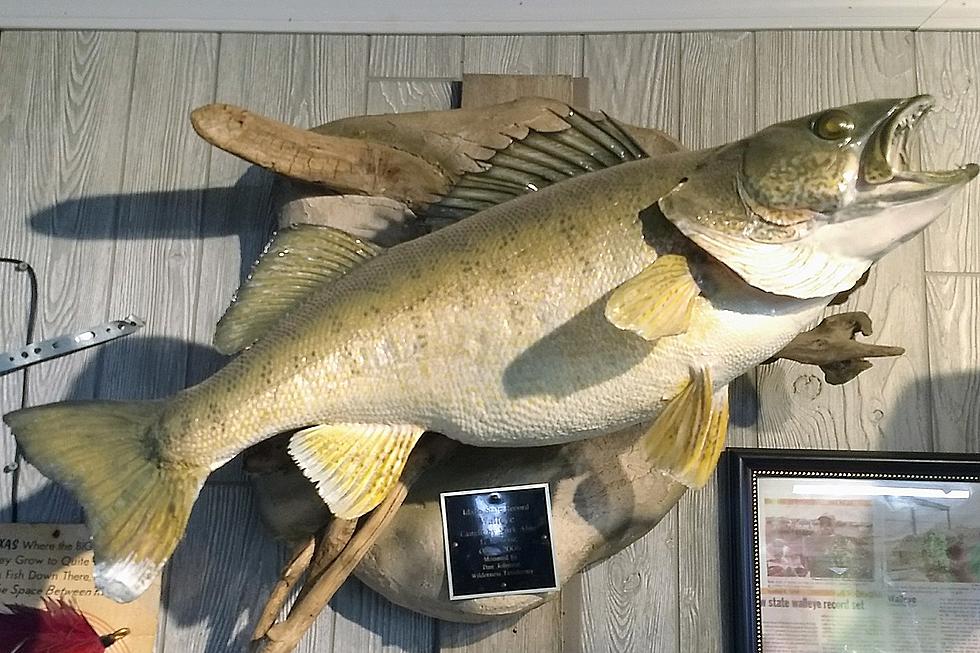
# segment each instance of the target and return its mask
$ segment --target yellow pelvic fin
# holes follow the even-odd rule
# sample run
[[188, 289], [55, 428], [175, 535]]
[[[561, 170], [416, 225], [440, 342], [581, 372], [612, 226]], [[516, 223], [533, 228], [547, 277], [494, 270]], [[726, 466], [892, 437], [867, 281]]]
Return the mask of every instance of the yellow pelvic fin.
[[691, 381], [678, 395], [673, 398], [644, 437], [644, 443], [652, 462], [680, 482], [691, 487], [701, 487], [709, 480], [723, 449], [727, 431], [729, 412], [727, 385], [713, 391], [710, 369], [704, 368], [693, 373]]
[[665, 336], [676, 335], [687, 331], [691, 321], [695, 300], [700, 293], [700, 288], [691, 274], [687, 261], [682, 255], [663, 255], [636, 276], [616, 288], [609, 298], [605, 308], [606, 318], [620, 329], [633, 331], [649, 341], [654, 341]]
[[312, 225], [296, 225], [280, 232], [271, 240], [257, 262], [248, 278], [239, 289], [234, 300], [217, 325], [214, 342], [217, 349], [226, 354], [233, 354], [251, 345], [275, 323], [302, 303], [325, 284], [342, 276], [355, 267], [383, 251], [381, 247], [340, 230], [329, 227]]
[[289, 452], [306, 476], [314, 482], [320, 495], [337, 518], [354, 519], [368, 512], [378, 505], [395, 485], [413, 448], [425, 429], [408, 425], [339, 424], [335, 425], [317, 425], [298, 432], [290, 439]]

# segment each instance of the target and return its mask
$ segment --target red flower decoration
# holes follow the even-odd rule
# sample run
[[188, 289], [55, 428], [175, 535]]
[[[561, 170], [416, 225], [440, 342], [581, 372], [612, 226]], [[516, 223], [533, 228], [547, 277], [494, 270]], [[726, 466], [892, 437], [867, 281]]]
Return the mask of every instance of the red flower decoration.
[[65, 601], [44, 598], [45, 608], [36, 608], [20, 605], [6, 605], [8, 613], [0, 613], [0, 653], [103, 653], [107, 647], [128, 633], [128, 629], [122, 629], [104, 637], [100, 637], [77, 608]]

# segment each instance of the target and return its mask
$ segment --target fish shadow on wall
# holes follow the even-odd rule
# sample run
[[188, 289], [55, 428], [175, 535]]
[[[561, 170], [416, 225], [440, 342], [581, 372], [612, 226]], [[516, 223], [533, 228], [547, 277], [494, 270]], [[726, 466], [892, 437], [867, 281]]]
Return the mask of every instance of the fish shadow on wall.
[[[267, 171], [253, 166], [233, 186], [225, 187], [96, 195], [61, 201], [34, 214], [30, 219], [31, 229], [44, 237], [85, 241], [92, 240], [136, 241], [160, 239], [167, 240], [203, 240], [203, 257], [209, 257], [209, 239], [235, 236], [239, 239], [241, 258], [240, 279], [244, 279], [272, 231], [279, 206], [288, 199], [289, 186]], [[125, 274], [125, 270], [116, 269], [116, 274]]]
[[[194, 509], [188, 531], [163, 579], [163, 603], [167, 610], [161, 616], [161, 631], [168, 645], [212, 653], [244, 649], [253, 621], [278, 573], [285, 554], [259, 524], [238, 458], [213, 474]], [[237, 279], [210, 280], [228, 286], [222, 306], [212, 308], [219, 316], [238, 283], [245, 277], [268, 238], [285, 189], [270, 173], [253, 166], [231, 187], [98, 195], [66, 200], [39, 211], [29, 219], [36, 238], [83, 241], [111, 240], [119, 243], [160, 240], [201, 242], [202, 259], [229, 257], [228, 247], [213, 246], [214, 239], [237, 238], [240, 252]], [[158, 399], [209, 377], [228, 360], [211, 347], [179, 339], [138, 334], [81, 355], [87, 359], [64, 399]], [[48, 482], [17, 502], [20, 521], [81, 521], [82, 510], [65, 489]], [[157, 267], [174, 263], [158, 252], [155, 258], [117, 258], [112, 283], [125, 285], [127, 271], [122, 265]], [[109, 262], [95, 259], [84, 265], [105, 266]], [[204, 288], [210, 279], [204, 278], [190, 282]], [[154, 316], [146, 314], [149, 329], [154, 328]], [[150, 294], [161, 289], [147, 287]]]

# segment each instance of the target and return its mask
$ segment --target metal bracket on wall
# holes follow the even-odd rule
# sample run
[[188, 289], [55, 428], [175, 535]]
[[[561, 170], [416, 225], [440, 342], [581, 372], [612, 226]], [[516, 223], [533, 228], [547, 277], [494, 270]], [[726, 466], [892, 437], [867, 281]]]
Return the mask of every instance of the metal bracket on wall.
[[115, 320], [71, 334], [29, 344], [20, 349], [0, 354], [0, 376], [37, 363], [53, 359], [129, 335], [143, 327], [145, 323], [141, 318], [131, 315], [121, 320]]
[[[29, 343], [22, 348], [0, 354], [0, 376], [42, 362], [63, 356], [131, 334], [145, 326], [145, 322], [140, 318], [131, 315], [121, 320], [115, 320], [71, 334], [37, 342], [32, 342], [37, 315], [39, 293], [37, 275], [30, 264], [20, 259], [0, 256], [0, 264], [12, 264], [16, 272], [26, 274], [29, 282], [30, 297], [26, 331], [26, 338]], [[26, 397], [27, 383], [26, 374], [24, 380], [24, 396]]]

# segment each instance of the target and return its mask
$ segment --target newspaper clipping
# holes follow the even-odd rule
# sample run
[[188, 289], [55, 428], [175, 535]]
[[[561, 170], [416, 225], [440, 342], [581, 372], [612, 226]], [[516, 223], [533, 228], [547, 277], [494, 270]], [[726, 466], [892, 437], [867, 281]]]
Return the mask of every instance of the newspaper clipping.
[[763, 651], [771, 653], [980, 653], [980, 484], [925, 481], [876, 481], [817, 478], [758, 478], [759, 570]]

